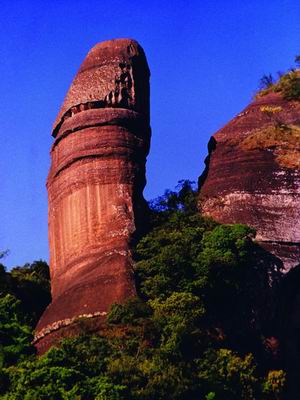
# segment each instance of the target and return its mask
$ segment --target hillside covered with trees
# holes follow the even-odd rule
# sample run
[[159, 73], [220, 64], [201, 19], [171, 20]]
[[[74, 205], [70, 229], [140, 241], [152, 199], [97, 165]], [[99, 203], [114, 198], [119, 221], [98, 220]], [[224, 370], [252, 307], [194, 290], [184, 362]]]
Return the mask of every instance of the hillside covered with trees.
[[198, 214], [196, 204], [196, 194], [190, 181], [181, 181], [176, 191], [166, 191], [165, 195], [150, 203], [150, 221], [148, 231], [135, 245], [135, 274], [138, 296], [123, 304], [113, 305], [107, 319], [107, 324], [100, 332], [62, 341], [60, 347], [55, 347], [39, 358], [31, 342], [34, 326], [50, 299], [49, 270], [46, 262], [38, 261], [6, 272], [2, 264], [0, 272], [0, 399], [13, 400], [66, 399], [147, 400], [161, 399], [190, 400], [281, 399], [286, 381], [279, 344], [280, 322], [276, 298], [283, 279], [280, 262], [257, 245], [253, 229], [243, 225], [221, 225]]

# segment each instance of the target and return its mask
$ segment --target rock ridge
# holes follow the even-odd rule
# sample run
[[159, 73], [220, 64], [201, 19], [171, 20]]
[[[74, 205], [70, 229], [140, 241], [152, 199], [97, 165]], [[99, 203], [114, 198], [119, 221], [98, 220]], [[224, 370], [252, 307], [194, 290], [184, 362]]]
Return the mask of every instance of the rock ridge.
[[270, 93], [254, 101], [214, 135], [210, 140], [208, 148], [209, 154], [205, 162], [206, 166], [199, 180], [199, 208], [202, 214], [212, 217], [222, 223], [245, 223], [255, 228], [257, 232], [257, 239], [265, 248], [283, 261], [286, 271], [299, 263], [300, 253], [300, 102], [296, 100], [286, 100], [278, 93]]

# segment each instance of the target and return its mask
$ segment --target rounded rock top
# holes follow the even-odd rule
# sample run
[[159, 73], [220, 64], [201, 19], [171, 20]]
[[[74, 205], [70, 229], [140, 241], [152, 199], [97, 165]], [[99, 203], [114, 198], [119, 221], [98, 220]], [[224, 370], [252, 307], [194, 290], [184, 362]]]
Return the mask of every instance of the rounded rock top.
[[145, 54], [138, 42], [132, 39], [123, 38], [119, 39], [114, 39], [98, 43], [89, 51], [78, 71], [69, 89], [53, 126], [53, 136], [55, 137], [63, 121], [77, 112], [85, 109], [96, 108], [120, 108], [131, 109], [147, 116], [149, 115], [149, 81], [150, 73]]

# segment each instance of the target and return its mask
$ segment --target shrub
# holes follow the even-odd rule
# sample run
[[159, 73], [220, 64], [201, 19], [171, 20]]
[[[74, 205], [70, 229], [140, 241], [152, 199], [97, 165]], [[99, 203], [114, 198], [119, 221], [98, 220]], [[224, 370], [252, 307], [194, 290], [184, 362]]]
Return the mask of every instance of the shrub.
[[300, 100], [300, 77], [299, 70], [291, 70], [281, 76], [277, 82], [270, 81], [268, 85], [267, 85], [259, 91], [257, 92], [255, 97], [258, 98], [273, 92], [277, 93], [281, 93], [284, 99], [289, 100]]

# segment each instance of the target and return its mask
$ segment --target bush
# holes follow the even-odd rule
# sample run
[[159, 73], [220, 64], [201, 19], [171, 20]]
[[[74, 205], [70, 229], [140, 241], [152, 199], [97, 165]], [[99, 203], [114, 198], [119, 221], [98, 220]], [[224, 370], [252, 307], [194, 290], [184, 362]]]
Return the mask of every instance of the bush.
[[[292, 70], [280, 76], [280, 77], [276, 83], [272, 80], [267, 80], [268, 83], [266, 83], [262, 86], [261, 84], [261, 90], [256, 94], [256, 98], [258, 98], [273, 92], [277, 93], [281, 93], [284, 99], [289, 100], [300, 100], [300, 75], [299, 70]], [[266, 78], [262, 80], [266, 82]]]
[[281, 92], [284, 98], [288, 100], [296, 100], [300, 98], [300, 79], [299, 72], [295, 71], [292, 71], [282, 76], [278, 84], [278, 88], [274, 90], [277, 91]]

